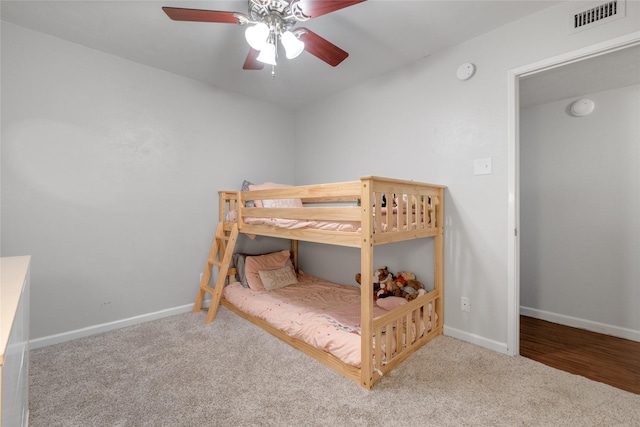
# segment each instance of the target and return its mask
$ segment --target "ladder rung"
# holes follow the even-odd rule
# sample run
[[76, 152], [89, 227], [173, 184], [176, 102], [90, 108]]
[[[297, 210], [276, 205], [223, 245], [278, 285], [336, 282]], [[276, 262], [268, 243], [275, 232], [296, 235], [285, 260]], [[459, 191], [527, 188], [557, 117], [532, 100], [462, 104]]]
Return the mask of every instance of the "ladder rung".
[[200, 288], [204, 291], [209, 293], [212, 294], [214, 293], [215, 289], [207, 285], [202, 285]]
[[210, 265], [214, 265], [218, 267], [222, 267], [222, 262], [218, 260], [208, 260], [208, 262]]

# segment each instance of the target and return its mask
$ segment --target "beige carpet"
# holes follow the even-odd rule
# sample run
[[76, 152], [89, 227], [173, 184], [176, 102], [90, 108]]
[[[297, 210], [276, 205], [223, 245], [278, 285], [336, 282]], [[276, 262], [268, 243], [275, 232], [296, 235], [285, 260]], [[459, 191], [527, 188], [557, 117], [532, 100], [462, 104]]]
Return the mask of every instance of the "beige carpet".
[[204, 325], [204, 313], [184, 314], [31, 351], [30, 384], [30, 426], [335, 426], [640, 426], [640, 396], [551, 368], [525, 358], [504, 356], [448, 337], [439, 337], [422, 348], [376, 385], [372, 391], [367, 391], [222, 307], [214, 324]]

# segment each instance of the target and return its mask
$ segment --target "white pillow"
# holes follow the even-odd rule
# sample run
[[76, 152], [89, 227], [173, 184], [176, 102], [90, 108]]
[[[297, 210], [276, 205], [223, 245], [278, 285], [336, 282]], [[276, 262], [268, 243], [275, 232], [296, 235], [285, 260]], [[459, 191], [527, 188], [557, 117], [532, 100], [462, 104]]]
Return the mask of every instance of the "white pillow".
[[[302, 199], [296, 198], [291, 198], [287, 199], [277, 199], [255, 200], [254, 201], [256, 207], [273, 208], [286, 208], [303, 207]], [[250, 190], [260, 190], [277, 189], [291, 187], [290, 185], [280, 184], [269, 182], [263, 184], [257, 185], [252, 184], [248, 186]]]
[[291, 266], [288, 265], [277, 269], [265, 270], [259, 270], [259, 275], [263, 286], [268, 291], [284, 287], [289, 285], [298, 283], [297, 277], [295, 272]]

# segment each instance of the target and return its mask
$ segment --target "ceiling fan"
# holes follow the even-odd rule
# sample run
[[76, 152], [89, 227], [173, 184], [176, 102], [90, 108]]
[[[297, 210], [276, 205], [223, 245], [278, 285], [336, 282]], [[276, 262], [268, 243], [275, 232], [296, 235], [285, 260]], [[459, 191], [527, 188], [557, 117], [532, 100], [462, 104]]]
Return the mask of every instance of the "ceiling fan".
[[348, 53], [305, 27], [294, 27], [298, 23], [363, 2], [364, 0], [248, 0], [248, 15], [235, 12], [167, 7], [162, 8], [171, 20], [201, 22], [226, 23], [249, 25], [245, 31], [245, 37], [249, 45], [250, 49], [243, 66], [244, 70], [262, 70], [265, 64], [272, 65], [272, 74], [274, 74], [278, 56], [278, 40], [283, 47], [287, 58], [292, 59], [296, 57], [304, 50], [330, 65], [335, 67], [348, 57]]

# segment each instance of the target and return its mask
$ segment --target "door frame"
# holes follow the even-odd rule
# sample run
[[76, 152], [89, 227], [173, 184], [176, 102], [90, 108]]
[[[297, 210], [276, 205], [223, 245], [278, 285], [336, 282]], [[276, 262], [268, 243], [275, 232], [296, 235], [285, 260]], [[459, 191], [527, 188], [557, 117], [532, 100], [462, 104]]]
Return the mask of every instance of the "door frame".
[[520, 175], [519, 152], [520, 143], [519, 114], [520, 107], [519, 90], [519, 79], [576, 62], [613, 52], [640, 44], [640, 32], [634, 32], [623, 36], [516, 68], [508, 71], [508, 113], [507, 158], [508, 202], [507, 233], [508, 249], [507, 268], [507, 355], [519, 355], [520, 331], [520, 240], [518, 234], [520, 227], [520, 217], [519, 213], [520, 205]]

